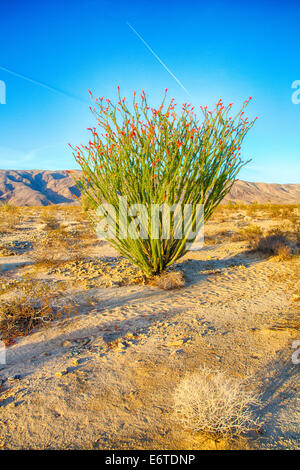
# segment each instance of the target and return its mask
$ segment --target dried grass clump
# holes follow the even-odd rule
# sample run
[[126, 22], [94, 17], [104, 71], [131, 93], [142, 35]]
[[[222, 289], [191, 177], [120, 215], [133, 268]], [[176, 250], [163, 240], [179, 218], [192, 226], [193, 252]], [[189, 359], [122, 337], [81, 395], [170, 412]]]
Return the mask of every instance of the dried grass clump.
[[260, 208], [259, 204], [255, 201], [250, 204], [246, 206], [246, 212], [247, 216], [252, 217], [256, 216], [258, 211], [260, 210]]
[[46, 231], [51, 230], [55, 230], [60, 228], [60, 224], [55, 214], [58, 211], [55, 211], [55, 206], [46, 206], [48, 207], [43, 207], [40, 214], [39, 221], [44, 224], [43, 229], [44, 230]]
[[218, 244], [223, 243], [228, 240], [230, 241], [232, 240], [236, 240], [236, 233], [235, 235], [232, 231], [228, 231], [222, 230], [212, 235], [205, 235], [205, 245], [214, 245]]
[[46, 231], [45, 235], [38, 240], [34, 245], [34, 249], [31, 253], [30, 256], [35, 262], [40, 264], [51, 265], [67, 261], [76, 260], [81, 258], [81, 245], [76, 232], [69, 231], [62, 227], [58, 229]]
[[175, 391], [174, 400], [174, 418], [178, 420], [186, 429], [196, 432], [202, 433], [206, 436], [214, 439], [234, 437], [254, 429], [258, 427], [258, 418], [255, 418], [252, 409], [260, 404], [259, 398], [251, 391], [247, 389], [245, 383], [240, 380], [228, 377], [222, 371], [215, 371], [204, 367], [198, 371], [192, 374], [183, 379]]
[[21, 218], [20, 210], [18, 207], [14, 207], [14, 206], [7, 203], [0, 205], [0, 233], [10, 233], [16, 230], [17, 227], [20, 222]]
[[163, 273], [153, 278], [151, 284], [152, 284], [160, 288], [165, 290], [169, 290], [178, 289], [184, 287], [185, 283], [185, 280], [183, 274], [179, 271], [169, 271], [171, 272]]
[[62, 289], [52, 288], [46, 283], [33, 283], [28, 281], [19, 286], [12, 299], [2, 301], [0, 304], [0, 339], [8, 344], [14, 337], [27, 335], [38, 325], [45, 325], [67, 313], [74, 309], [74, 303], [68, 300], [68, 305], [63, 305], [59, 300], [64, 292]]
[[8, 244], [0, 244], [0, 256], [2, 257], [12, 256], [16, 254], [13, 250], [9, 248], [10, 247], [6, 245]]
[[293, 255], [291, 247], [286, 245], [280, 245], [277, 249], [277, 253], [278, 261], [286, 261], [291, 259]]
[[235, 237], [235, 239], [240, 240], [245, 240], [249, 242], [251, 244], [264, 234], [263, 233], [262, 229], [258, 226], [253, 224], [239, 230], [238, 234]]
[[93, 210], [94, 208], [90, 200], [86, 195], [82, 195], [81, 200], [81, 205], [82, 209], [84, 212], [88, 212], [89, 210]]
[[281, 255], [282, 257], [287, 256], [291, 257], [292, 253], [291, 247], [288, 240], [284, 234], [278, 233], [275, 233], [268, 235], [259, 239], [253, 244], [253, 248], [263, 253], [271, 255]]

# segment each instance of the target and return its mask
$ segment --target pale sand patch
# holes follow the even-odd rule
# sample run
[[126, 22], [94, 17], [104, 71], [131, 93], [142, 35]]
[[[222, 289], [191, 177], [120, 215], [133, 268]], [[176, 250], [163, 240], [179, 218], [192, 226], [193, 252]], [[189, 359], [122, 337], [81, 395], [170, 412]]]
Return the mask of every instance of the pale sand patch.
[[[293, 339], [300, 339], [298, 331], [289, 327], [279, 330], [272, 327], [292, 313], [299, 318], [299, 304], [291, 302], [291, 292], [285, 283], [270, 282], [270, 275], [281, 273], [283, 278], [289, 271], [291, 266], [288, 262], [279, 264], [258, 255], [245, 253], [245, 242], [227, 243], [220, 245], [208, 246], [199, 252], [188, 253], [179, 265], [186, 278], [186, 287], [173, 291], [164, 291], [156, 287], [131, 285], [121, 287], [84, 289], [72, 288], [67, 292], [79, 303], [79, 311], [71, 317], [53, 324], [49, 328], [36, 331], [29, 336], [18, 338], [16, 343], [7, 349], [7, 366], [0, 366], [0, 379], [6, 379], [21, 375], [20, 380], [5, 380], [0, 395], [0, 444], [6, 449], [110, 449], [176, 449], [215, 448], [215, 443], [205, 441], [181, 429], [172, 420], [172, 395], [178, 381], [201, 365], [224, 370], [230, 375], [241, 377], [252, 376], [255, 389], [263, 394], [264, 406], [259, 415], [265, 422], [263, 435], [251, 435], [243, 447], [299, 449], [299, 365], [293, 365], [291, 361]], [[94, 256], [116, 256], [114, 250], [104, 244], [93, 249]], [[228, 442], [219, 442], [219, 448], [228, 448]]]

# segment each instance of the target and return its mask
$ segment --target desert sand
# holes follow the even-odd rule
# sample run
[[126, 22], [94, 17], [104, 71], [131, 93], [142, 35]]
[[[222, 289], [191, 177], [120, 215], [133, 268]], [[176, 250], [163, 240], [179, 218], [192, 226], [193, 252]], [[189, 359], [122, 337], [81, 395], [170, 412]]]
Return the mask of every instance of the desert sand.
[[[137, 272], [106, 243], [91, 239], [83, 249], [82, 259], [38, 266], [32, 255], [33, 248], [47, 233], [46, 225], [41, 220], [39, 207], [21, 210], [21, 219], [13, 230], [2, 235], [1, 243], [7, 247], [22, 242], [9, 257], [3, 249], [1, 259], [1, 301], [12, 299], [18, 291], [7, 286], [25, 277], [55, 286], [65, 283], [67, 287], [57, 306], [70, 305], [70, 313], [33, 329], [28, 335], [16, 337], [7, 344], [7, 364], [0, 367], [0, 447], [4, 449], [216, 449], [240, 448], [247, 449], [300, 449], [299, 364], [292, 363], [293, 341], [300, 340], [299, 323], [300, 314], [299, 257], [296, 252], [291, 259], [281, 260], [249, 249], [249, 241], [231, 235], [252, 224], [259, 225], [264, 232], [275, 226], [294, 227], [294, 223], [284, 218], [278, 220], [258, 211], [252, 213], [237, 209], [219, 213], [205, 226], [206, 242], [202, 250], [187, 253], [174, 267], [184, 275], [185, 285], [179, 289], [164, 290], [156, 285], [144, 283]], [[254, 390], [262, 397], [262, 405], [258, 411], [262, 424], [259, 430], [235, 441], [223, 439], [217, 442], [182, 428], [173, 417], [173, 395], [176, 387], [184, 377], [204, 365], [214, 370], [221, 370], [233, 377], [248, 377]], [[53, 209], [53, 214], [71, 233], [85, 222], [74, 217], [74, 212]]]

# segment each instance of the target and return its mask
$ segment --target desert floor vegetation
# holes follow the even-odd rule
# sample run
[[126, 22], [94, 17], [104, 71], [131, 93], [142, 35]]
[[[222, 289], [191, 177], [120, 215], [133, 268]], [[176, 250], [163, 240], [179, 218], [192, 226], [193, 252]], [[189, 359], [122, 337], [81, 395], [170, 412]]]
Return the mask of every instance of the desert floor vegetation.
[[203, 367], [198, 370], [186, 376], [178, 385], [174, 394], [174, 419], [181, 424], [187, 429], [213, 439], [217, 442], [221, 439], [229, 439], [233, 440], [242, 435], [260, 429], [261, 424], [255, 414], [261, 403], [259, 397], [254, 393], [246, 382], [236, 378], [228, 377], [220, 370]]
[[21, 217], [20, 209], [13, 206], [7, 203], [0, 205], [0, 234], [12, 233], [16, 230], [20, 221]]
[[[299, 449], [299, 365], [292, 363], [293, 343], [299, 339], [300, 307], [299, 206], [246, 205], [224, 204], [218, 208], [205, 227], [205, 243], [202, 250], [189, 252], [168, 271], [150, 279], [106, 243], [98, 240], [89, 226], [86, 212], [77, 206], [23, 207], [17, 209], [18, 220], [1, 232], [0, 265], [0, 344], [5, 344], [6, 364], [0, 364], [0, 446], [5, 449], [33, 448], [38, 449], [213, 449]], [[12, 209], [1, 207], [0, 211], [12, 214]], [[220, 416], [220, 402], [225, 408]]]
[[[211, 111], [201, 105], [201, 121], [190, 104], [184, 103], [179, 111], [174, 98], [168, 99], [166, 88], [160, 105], [157, 109], [150, 107], [144, 90], [138, 98], [134, 92], [131, 106], [122, 95], [118, 86], [117, 98], [114, 103], [107, 99], [105, 106], [102, 98], [94, 98], [91, 92], [92, 105], [91, 109], [96, 127], [88, 129], [91, 137], [87, 145], [70, 144], [75, 161], [81, 168], [81, 175], [71, 172], [81, 192], [84, 208], [94, 220], [95, 226], [102, 222], [102, 232], [106, 232], [107, 241], [142, 271], [147, 278], [161, 274], [187, 253], [189, 243], [195, 241], [196, 233], [194, 229], [196, 224], [207, 222], [219, 204], [229, 192], [239, 172], [248, 162], [240, 158], [242, 143], [258, 117], [251, 120], [244, 115], [252, 96], [244, 101], [239, 111], [231, 116], [233, 103], [226, 104], [220, 99]], [[174, 207], [178, 209], [169, 211], [168, 236], [166, 237], [165, 211], [160, 214], [159, 207]], [[139, 204], [139, 222], [131, 212]], [[108, 211], [102, 207], [103, 200], [111, 207]], [[184, 223], [182, 228], [182, 211], [184, 211]], [[115, 213], [120, 215], [117, 222]], [[199, 213], [199, 204], [203, 210]], [[155, 220], [155, 229], [151, 226]]]

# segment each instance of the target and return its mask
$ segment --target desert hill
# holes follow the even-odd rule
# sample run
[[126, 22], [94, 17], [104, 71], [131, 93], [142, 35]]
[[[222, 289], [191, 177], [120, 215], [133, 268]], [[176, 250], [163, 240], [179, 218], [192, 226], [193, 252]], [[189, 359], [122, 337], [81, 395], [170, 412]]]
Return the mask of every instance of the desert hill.
[[[71, 175], [64, 170], [56, 171], [28, 170], [0, 170], [0, 201], [10, 203], [19, 206], [34, 206], [56, 204], [74, 204], [74, 195], [79, 196], [80, 194]], [[277, 203], [300, 203], [300, 184], [278, 184], [256, 183], [237, 180], [226, 199], [236, 202], [240, 202], [251, 203], [255, 201], [259, 203], [264, 203], [268, 202]]]

